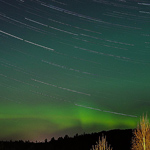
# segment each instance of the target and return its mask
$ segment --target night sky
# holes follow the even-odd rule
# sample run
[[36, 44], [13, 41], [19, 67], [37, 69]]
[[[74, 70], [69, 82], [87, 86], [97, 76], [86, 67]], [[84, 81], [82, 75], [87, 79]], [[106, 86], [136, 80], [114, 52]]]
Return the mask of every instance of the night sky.
[[60, 136], [79, 134], [97, 132], [104, 130], [119, 129], [135, 128], [140, 117], [144, 113], [150, 114], [150, 3], [146, 0], [48, 0], [0, 0], [0, 140], [19, 140], [44, 141], [44, 139], [58, 138]]

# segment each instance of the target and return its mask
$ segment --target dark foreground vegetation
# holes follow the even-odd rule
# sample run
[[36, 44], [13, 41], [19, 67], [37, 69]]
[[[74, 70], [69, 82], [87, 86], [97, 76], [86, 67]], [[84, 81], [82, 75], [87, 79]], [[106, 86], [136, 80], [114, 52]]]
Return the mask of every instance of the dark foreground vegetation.
[[107, 137], [107, 141], [113, 148], [113, 150], [130, 150], [131, 148], [131, 142], [133, 134], [131, 129], [126, 129], [128, 130], [117, 130], [103, 131], [98, 133], [86, 134], [78, 135], [77, 133], [74, 137], [70, 137], [66, 135], [65, 137], [61, 137], [56, 140], [53, 137], [50, 141], [46, 139], [45, 142], [41, 143], [38, 142], [36, 143], [31, 142], [27, 141], [1, 141], [0, 144], [0, 150], [88, 150], [92, 149], [92, 145], [95, 145], [99, 138], [100, 137], [104, 136], [103, 135]]

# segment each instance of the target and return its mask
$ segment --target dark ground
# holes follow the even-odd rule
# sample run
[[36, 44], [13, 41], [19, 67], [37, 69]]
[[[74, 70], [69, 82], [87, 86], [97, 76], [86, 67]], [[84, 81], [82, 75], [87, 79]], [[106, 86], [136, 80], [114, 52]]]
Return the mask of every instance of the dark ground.
[[53, 137], [49, 142], [46, 138], [45, 142], [41, 143], [34, 143], [27, 141], [6, 141], [0, 142], [0, 150], [90, 150], [92, 147], [92, 145], [95, 145], [97, 140], [103, 135], [101, 134], [106, 135], [106, 138], [108, 142], [113, 148], [113, 150], [130, 150], [131, 148], [132, 130], [130, 129], [126, 129], [128, 130], [117, 130], [103, 131], [98, 133], [86, 134], [79, 135], [77, 134], [73, 137], [68, 137], [67, 135], [63, 138], [61, 137], [56, 140]]

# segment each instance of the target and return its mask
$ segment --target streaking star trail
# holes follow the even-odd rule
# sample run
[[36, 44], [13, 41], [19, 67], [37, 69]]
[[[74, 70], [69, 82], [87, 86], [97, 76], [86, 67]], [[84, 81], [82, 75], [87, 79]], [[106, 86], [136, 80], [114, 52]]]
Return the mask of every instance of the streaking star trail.
[[41, 141], [55, 137], [63, 136], [67, 134], [70, 136], [77, 134], [96, 132], [103, 130], [135, 128], [140, 116], [144, 113], [150, 114], [149, 110], [150, 104], [150, 96], [149, 92], [150, 86], [150, 27], [150, 4], [148, 0], [83, 0], [77, 1], [69, 0], [12, 0], [0, 0], [0, 134], [0, 140], [20, 140]]

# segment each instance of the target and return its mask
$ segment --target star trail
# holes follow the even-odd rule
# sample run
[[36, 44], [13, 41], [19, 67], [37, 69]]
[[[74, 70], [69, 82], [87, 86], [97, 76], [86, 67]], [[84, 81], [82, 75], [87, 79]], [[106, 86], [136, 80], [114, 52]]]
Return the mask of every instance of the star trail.
[[0, 0], [0, 140], [21, 140], [42, 141], [47, 138], [57, 137], [67, 135], [72, 136], [76, 134], [89, 133], [105, 130], [135, 128], [140, 116], [146, 112], [149, 116], [150, 100], [150, 95], [149, 91], [150, 87], [150, 3], [146, 0], [63, 0], [16, 0], [12, 1], [8, 0]]

